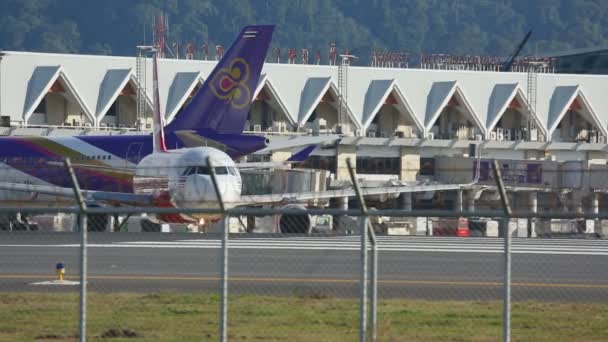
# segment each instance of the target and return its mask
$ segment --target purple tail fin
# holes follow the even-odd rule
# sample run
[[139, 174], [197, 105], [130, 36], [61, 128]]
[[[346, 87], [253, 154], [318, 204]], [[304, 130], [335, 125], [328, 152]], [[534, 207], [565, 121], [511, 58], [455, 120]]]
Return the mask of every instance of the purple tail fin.
[[247, 26], [241, 31], [240, 35], [214, 69], [202, 87], [191, 101], [184, 109], [166, 128], [166, 132], [172, 132], [182, 130], [210, 129], [219, 133], [241, 133], [243, 129], [252, 100], [253, 94], [257, 86], [262, 68], [271, 40], [274, 26]]
[[317, 146], [313, 144], [306, 147], [291, 156], [287, 161], [292, 162], [302, 162], [306, 160]]

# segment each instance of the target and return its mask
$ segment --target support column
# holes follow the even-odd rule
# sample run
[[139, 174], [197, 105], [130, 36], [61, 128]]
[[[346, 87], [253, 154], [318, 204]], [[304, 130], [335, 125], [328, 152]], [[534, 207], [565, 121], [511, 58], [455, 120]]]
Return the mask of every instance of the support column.
[[[349, 230], [347, 219], [349, 217], [342, 215], [335, 215], [337, 216], [333, 216], [334, 224], [334, 230], [340, 230], [345, 231]], [[348, 197], [339, 197], [341, 198], [336, 198], [336, 205], [337, 209], [348, 210], [349, 206]]]
[[348, 210], [349, 206], [348, 197], [340, 197], [342, 198], [338, 198], [339, 205], [339, 209]]
[[337, 180], [346, 180], [350, 182], [350, 176], [347, 165], [346, 161], [349, 157], [354, 167], [356, 167], [356, 145], [338, 145], [336, 149], [336, 172], [335, 176]]
[[[591, 193], [591, 209], [593, 214], [599, 214], [599, 198], [600, 194], [596, 192]], [[600, 230], [600, 226], [601, 222], [598, 218], [593, 220], [593, 225], [592, 229], [587, 229], [586, 232], [588, 234], [594, 234], [595, 232]]]
[[454, 204], [454, 211], [459, 212], [463, 211], [463, 190], [460, 189], [456, 191], [456, 194]]
[[419, 150], [409, 147], [400, 147], [400, 175], [399, 180], [408, 182], [407, 181], [411, 182], [416, 181], [416, 179], [420, 169], [420, 155]]
[[412, 209], [412, 202], [413, 204], [412, 197], [412, 193], [408, 192], [406, 193], [402, 193], [399, 197], [400, 201], [400, 205], [401, 209], [409, 211], [413, 210]]
[[469, 190], [467, 191], [466, 200], [466, 211], [471, 212], [475, 211], [475, 190]]
[[[528, 197], [529, 212], [536, 214], [538, 213], [538, 196], [537, 192], [529, 192]], [[537, 236], [536, 231], [536, 219], [532, 218], [529, 218], [527, 223], [528, 225], [528, 237], [535, 237]]]

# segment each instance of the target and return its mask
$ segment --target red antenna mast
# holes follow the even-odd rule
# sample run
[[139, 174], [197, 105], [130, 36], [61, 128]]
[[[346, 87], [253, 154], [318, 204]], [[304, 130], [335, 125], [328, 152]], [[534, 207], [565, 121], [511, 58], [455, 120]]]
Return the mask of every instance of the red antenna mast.
[[165, 58], [166, 37], [168, 29], [168, 18], [162, 11], [159, 15], [155, 17], [155, 46], [157, 50], [157, 53], [160, 58]]

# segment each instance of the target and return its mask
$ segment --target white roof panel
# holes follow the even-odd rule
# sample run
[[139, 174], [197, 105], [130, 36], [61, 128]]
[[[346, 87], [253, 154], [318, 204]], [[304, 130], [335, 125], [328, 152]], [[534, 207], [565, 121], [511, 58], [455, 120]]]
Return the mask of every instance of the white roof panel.
[[547, 125], [549, 133], [553, 132], [563, 117], [572, 101], [575, 99], [578, 92], [578, 86], [559, 86], [554, 89], [553, 95], [552, 95], [549, 108]]
[[57, 78], [61, 69], [59, 66], [40, 66], [35, 68], [27, 85], [27, 89], [24, 103], [23, 114], [24, 121], [27, 121], [28, 118], [36, 108], [49, 89]]
[[506, 109], [509, 104], [515, 96], [518, 88], [518, 84], [496, 84], [494, 88], [490, 97], [489, 102], [486, 122], [486, 126], [490, 131], [495, 126]]
[[430, 130], [434, 123], [437, 119], [443, 109], [447, 104], [455, 90], [456, 85], [456, 81], [450, 81], [448, 82], [434, 82], [430, 92], [427, 97], [427, 101], [424, 124], [427, 131]]
[[[392, 80], [372, 80], [364, 97], [363, 107], [361, 111], [356, 111], [356, 113], [362, 114], [362, 116], [355, 114], [355, 117], [359, 118], [365, 128], [367, 127], [380, 108], [392, 89], [395, 82], [396, 81]], [[356, 110], [354, 106], [352, 110]]]
[[166, 102], [165, 111], [165, 117], [169, 122], [184, 104], [195, 87], [201, 83], [201, 76], [200, 72], [177, 72], [175, 75], [167, 94], [166, 101], [163, 101], [161, 96], [161, 103]]
[[331, 79], [329, 76], [324, 78], [309, 78], [306, 82], [301, 94], [298, 113], [298, 121], [300, 125], [304, 124], [312, 113], [319, 102], [330, 87]]
[[101, 83], [99, 90], [95, 112], [95, 116], [98, 117], [103, 116], [114, 102], [116, 98], [129, 81], [131, 69], [111, 69], [108, 70]]

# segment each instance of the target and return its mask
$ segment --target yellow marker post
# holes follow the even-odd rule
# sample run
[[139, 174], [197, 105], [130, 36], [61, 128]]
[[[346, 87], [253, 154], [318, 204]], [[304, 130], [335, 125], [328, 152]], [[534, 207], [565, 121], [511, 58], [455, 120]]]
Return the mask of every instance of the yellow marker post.
[[56, 266], [56, 271], [58, 278], [59, 281], [63, 281], [64, 280], [65, 272], [65, 267], [63, 263], [57, 263]]

